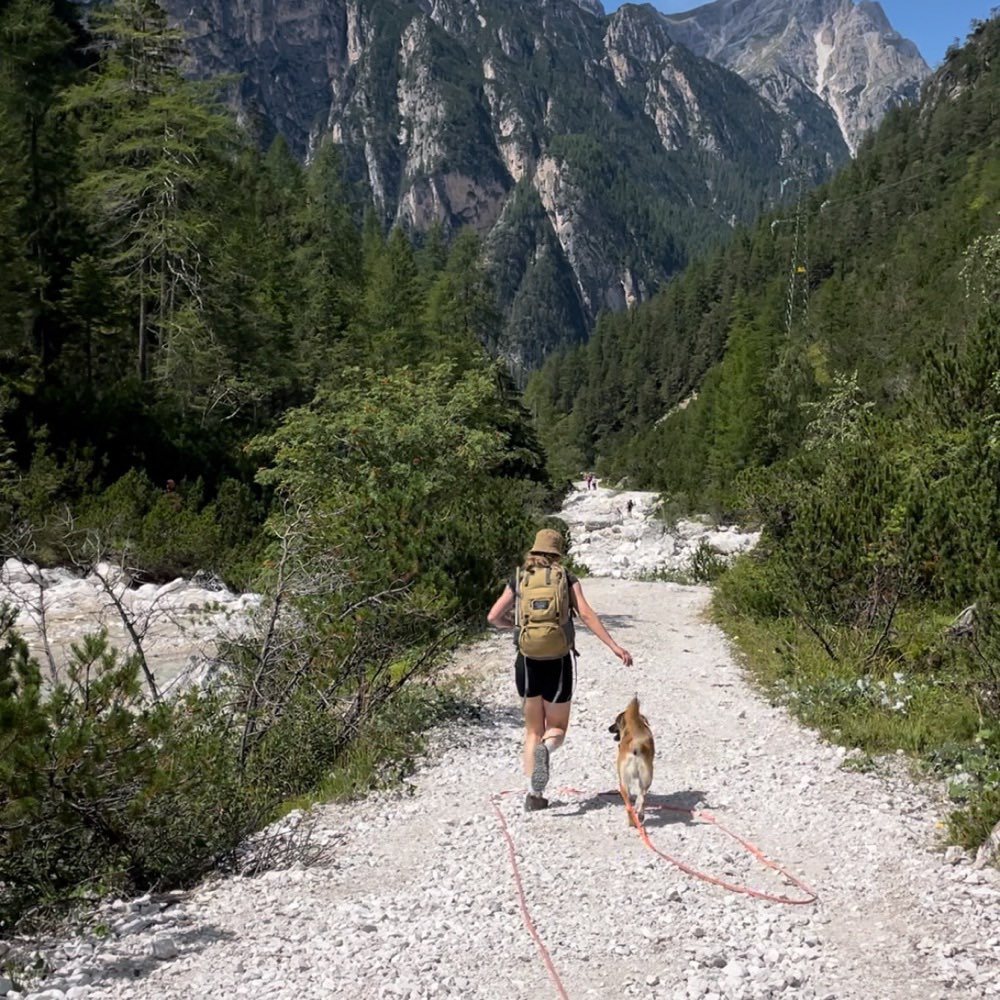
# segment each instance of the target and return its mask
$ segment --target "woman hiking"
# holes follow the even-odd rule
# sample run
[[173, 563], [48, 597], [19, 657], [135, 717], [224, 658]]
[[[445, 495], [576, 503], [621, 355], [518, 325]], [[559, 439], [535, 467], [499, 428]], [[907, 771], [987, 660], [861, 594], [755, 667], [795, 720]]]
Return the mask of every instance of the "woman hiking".
[[524, 806], [526, 812], [547, 808], [548, 802], [543, 793], [549, 779], [549, 755], [563, 743], [568, 726], [573, 689], [574, 643], [573, 615], [577, 616], [627, 667], [632, 665], [631, 654], [615, 642], [585, 598], [580, 581], [563, 567], [564, 541], [562, 534], [550, 528], [538, 531], [530, 551], [489, 612], [488, 622], [496, 628], [515, 628], [515, 684], [522, 701], [525, 729], [522, 767], [529, 781]]

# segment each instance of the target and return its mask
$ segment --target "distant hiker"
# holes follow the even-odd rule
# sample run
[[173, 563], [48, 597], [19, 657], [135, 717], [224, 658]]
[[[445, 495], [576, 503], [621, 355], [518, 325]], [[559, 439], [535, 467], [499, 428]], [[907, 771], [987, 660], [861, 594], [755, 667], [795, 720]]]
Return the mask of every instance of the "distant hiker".
[[595, 490], [598, 488], [597, 483], [597, 479], [595, 475], [591, 475], [590, 480], [590, 489]]
[[635, 505], [633, 499], [630, 498], [626, 504], [626, 510], [628, 515], [631, 516], [633, 510]]
[[549, 755], [563, 743], [568, 726], [574, 679], [574, 628], [572, 618], [575, 614], [626, 666], [632, 666], [632, 655], [614, 641], [585, 598], [580, 581], [562, 566], [564, 539], [559, 531], [545, 528], [537, 533], [532, 547], [489, 612], [488, 622], [496, 628], [513, 628], [516, 650], [515, 685], [522, 702], [525, 729], [522, 762], [528, 785], [524, 806], [526, 812], [548, 807], [543, 793], [549, 778]]
[[593, 479], [592, 474], [588, 473], [585, 476], [586, 489], [589, 491], [591, 489], [592, 479]]

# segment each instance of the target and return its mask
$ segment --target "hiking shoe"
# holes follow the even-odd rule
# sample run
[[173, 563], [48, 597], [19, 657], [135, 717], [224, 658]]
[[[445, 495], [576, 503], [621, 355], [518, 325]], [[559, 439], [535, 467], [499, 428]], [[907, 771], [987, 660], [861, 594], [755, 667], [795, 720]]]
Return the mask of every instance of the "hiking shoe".
[[530, 778], [531, 790], [535, 796], [541, 796], [549, 780], [549, 748], [541, 741], [535, 748], [533, 767]]
[[548, 808], [549, 803], [547, 799], [539, 795], [528, 793], [525, 798], [524, 805], [524, 811], [527, 812], [542, 810]]

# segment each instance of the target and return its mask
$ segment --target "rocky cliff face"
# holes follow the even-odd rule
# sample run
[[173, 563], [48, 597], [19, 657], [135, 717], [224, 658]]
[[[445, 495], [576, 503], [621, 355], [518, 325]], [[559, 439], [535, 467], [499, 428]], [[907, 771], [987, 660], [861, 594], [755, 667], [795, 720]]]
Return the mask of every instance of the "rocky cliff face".
[[[884, 106], [854, 99], [850, 80], [862, 80], [870, 92], [892, 92], [895, 66], [873, 59], [882, 36], [856, 36], [869, 61], [855, 60], [850, 78], [840, 69], [851, 0], [721, 1], [677, 21], [644, 6], [627, 6], [607, 17], [598, 0], [299, 0], [166, 0], [174, 20], [188, 32], [197, 73], [242, 72], [241, 106], [271, 133], [281, 132], [302, 157], [326, 134], [342, 146], [349, 175], [363, 182], [386, 222], [421, 229], [437, 221], [447, 230], [472, 224], [486, 239], [507, 324], [507, 351], [516, 364], [532, 367], [554, 346], [584, 337], [600, 309], [617, 309], [644, 297], [696, 253], [776, 200], [793, 161], [818, 180], [849, 155], [837, 116], [858, 129]], [[785, 55], [772, 63], [747, 38], [766, 29]], [[822, 42], [819, 8], [839, 11], [832, 43]], [[731, 30], [722, 15], [739, 15], [742, 32]], [[812, 56], [795, 55], [803, 39], [811, 39]], [[778, 16], [783, 7], [802, 9], [796, 16]], [[877, 65], [878, 79], [863, 77]]]
[[835, 126], [853, 153], [864, 134], [876, 125], [889, 109], [903, 101], [915, 100], [930, 71], [915, 45], [894, 31], [879, 3], [869, 0], [803, 0], [718, 0], [683, 14], [664, 15], [671, 35], [694, 51], [734, 70], [751, 83], [774, 107], [800, 116], [803, 121], [818, 124], [826, 117], [826, 127]]

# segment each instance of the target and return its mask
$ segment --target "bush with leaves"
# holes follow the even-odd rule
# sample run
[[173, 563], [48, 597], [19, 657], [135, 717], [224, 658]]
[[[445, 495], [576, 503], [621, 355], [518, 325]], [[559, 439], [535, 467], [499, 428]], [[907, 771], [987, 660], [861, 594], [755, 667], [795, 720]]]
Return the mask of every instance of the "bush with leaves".
[[520, 459], [508, 428], [513, 420], [493, 372], [485, 363], [462, 369], [450, 363], [400, 368], [388, 375], [356, 370], [318, 394], [312, 405], [290, 413], [279, 430], [257, 443], [274, 457], [260, 478], [281, 500], [270, 524], [276, 538], [262, 638], [232, 645], [228, 652], [239, 715], [243, 722], [239, 760], [248, 771], [291, 752], [299, 770], [287, 770], [288, 792], [318, 781], [367, 720], [411, 678], [430, 673], [467, 622], [477, 617], [523, 546], [531, 528], [528, 500], [537, 493], [537, 483], [502, 474]]
[[501, 428], [508, 417], [491, 370], [485, 366], [460, 372], [444, 364], [400, 369], [390, 375], [354, 370], [320, 393], [310, 407], [291, 412], [278, 432], [261, 443], [275, 452], [274, 466], [260, 477], [286, 501], [286, 509], [309, 522], [301, 540], [318, 563], [332, 561], [337, 565], [343, 601], [365, 600], [370, 607], [374, 595], [390, 593], [438, 610], [442, 619], [482, 606], [514, 553], [519, 553], [531, 527], [525, 500], [534, 493], [533, 484], [501, 475], [502, 467], [516, 457], [508, 432]]
[[28, 656], [27, 646], [13, 630], [11, 613], [0, 609], [0, 930], [43, 923], [73, 898], [96, 897], [109, 890], [120, 892], [191, 883], [235, 850], [242, 840], [269, 819], [286, 791], [286, 783], [274, 778], [266, 765], [296, 758], [292, 746], [283, 747], [286, 756], [263, 762], [250, 776], [238, 764], [238, 727], [223, 697], [195, 691], [172, 703], [151, 704], [142, 697], [137, 662], [111, 651], [103, 635], [89, 636], [73, 649], [62, 684], [43, 690], [37, 665]]
[[263, 541], [263, 506], [247, 485], [231, 478], [223, 481], [213, 502], [204, 503], [202, 481], [180, 482], [172, 492], [157, 488], [145, 473], [134, 468], [101, 493], [82, 502], [78, 518], [61, 541], [76, 563], [83, 566], [95, 557], [121, 562], [137, 577], [161, 581], [202, 571], [215, 573], [236, 587], [250, 585], [256, 574]]
[[52, 901], [98, 873], [115, 871], [141, 877], [129, 848], [129, 829], [136, 800], [156, 768], [156, 744], [169, 720], [166, 708], [141, 704], [137, 663], [110, 650], [103, 635], [87, 637], [76, 647], [65, 671], [66, 681], [43, 695], [37, 665], [29, 659], [24, 642], [12, 631], [12, 619], [6, 612], [0, 622], [0, 715], [6, 747], [0, 765], [0, 921], [9, 925], [26, 907]]

